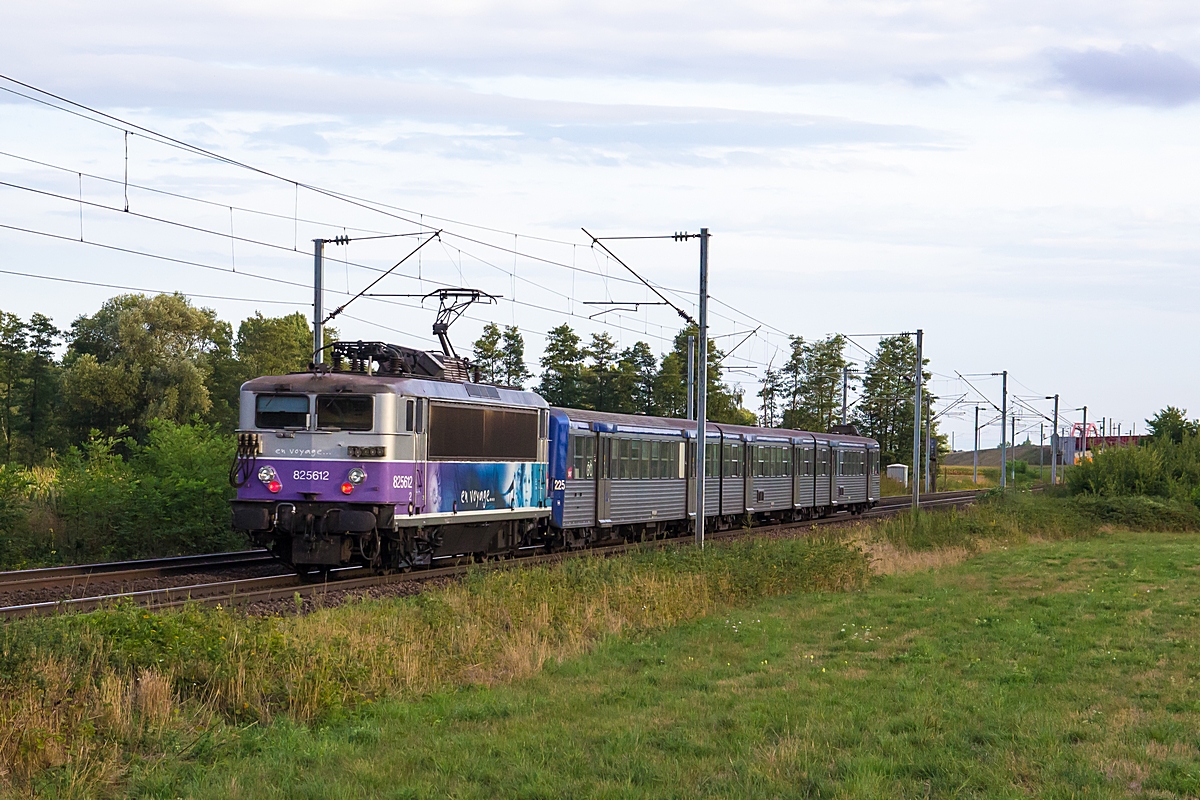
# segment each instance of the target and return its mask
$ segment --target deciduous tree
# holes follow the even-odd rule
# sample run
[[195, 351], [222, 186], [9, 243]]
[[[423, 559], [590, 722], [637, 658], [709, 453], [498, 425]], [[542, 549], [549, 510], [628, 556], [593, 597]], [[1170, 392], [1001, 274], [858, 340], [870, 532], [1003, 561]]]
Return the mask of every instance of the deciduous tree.
[[1151, 436], [1157, 439], [1168, 440], [1178, 444], [1182, 442], [1185, 435], [1200, 436], [1200, 420], [1187, 420], [1187, 410], [1169, 405], [1146, 421]]
[[136, 437], [142, 437], [152, 419], [166, 419], [181, 423], [207, 412], [212, 404], [206, 383], [211, 371], [210, 359], [222, 338], [228, 341], [228, 325], [224, 331], [213, 310], [193, 307], [183, 295], [124, 295], [110, 299], [94, 316], [78, 318], [72, 325], [64, 379], [64, 394], [69, 426], [81, 437], [92, 427], [112, 436], [125, 425]]

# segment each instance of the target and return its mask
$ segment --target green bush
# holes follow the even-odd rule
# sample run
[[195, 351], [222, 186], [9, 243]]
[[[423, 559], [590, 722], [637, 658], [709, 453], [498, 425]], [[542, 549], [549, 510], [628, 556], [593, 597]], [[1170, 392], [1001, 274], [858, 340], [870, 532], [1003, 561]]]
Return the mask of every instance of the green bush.
[[1200, 484], [1200, 437], [1185, 432], [1178, 443], [1166, 437], [1153, 440], [1143, 446], [1106, 448], [1098, 451], [1091, 461], [1085, 461], [1068, 471], [1066, 480], [1069, 491], [1076, 495], [1169, 497], [1184, 501], [1189, 500]]
[[0, 469], [0, 566], [11, 568], [40, 564], [81, 562], [207, 552], [246, 546], [230, 529], [228, 503], [232, 493], [227, 481], [227, 470], [233, 455], [233, 440], [208, 426], [156, 421], [151, 424], [145, 445], [126, 439], [95, 435], [81, 447], [70, 448], [52, 467], [32, 470], [9, 466]]
[[1085, 460], [1069, 471], [1066, 477], [1067, 484], [1072, 493], [1113, 496], [1133, 495], [1166, 496], [1168, 492], [1168, 483], [1161, 451], [1152, 447], [1114, 447], [1098, 451], [1090, 461]]
[[1134, 496], [1079, 495], [1071, 498], [1070, 506], [1084, 519], [1099, 525], [1111, 526], [1129, 530], [1155, 532], [1200, 531], [1200, 509], [1188, 502], [1169, 498]]
[[29, 497], [32, 487], [32, 478], [28, 470], [10, 465], [0, 465], [0, 564], [19, 566], [29, 561]]
[[151, 424], [146, 445], [134, 449], [130, 464], [137, 479], [135, 498], [143, 534], [151, 536], [150, 551], [161, 545], [157, 542], [157, 531], [168, 531], [170, 535], [169, 547], [180, 552], [203, 552], [244, 547], [245, 542], [233, 534], [229, 522], [229, 502], [233, 493], [228, 482], [228, 470], [235, 453], [233, 437], [218, 433], [215, 428], [201, 425], [181, 425], [160, 421]]

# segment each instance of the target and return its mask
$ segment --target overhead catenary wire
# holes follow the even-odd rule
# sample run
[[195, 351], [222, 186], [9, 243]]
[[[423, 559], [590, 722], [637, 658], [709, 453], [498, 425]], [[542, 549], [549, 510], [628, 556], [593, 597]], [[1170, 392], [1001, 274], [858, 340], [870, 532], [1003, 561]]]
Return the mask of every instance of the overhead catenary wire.
[[[290, 219], [286, 216], [242, 206], [231, 206], [187, 195], [135, 184], [129, 184], [135, 188], [176, 198], [237, 211], [281, 219]], [[516, 275], [494, 263], [473, 253], [457, 248], [461, 256], [464, 252], [475, 260], [517, 280], [533, 285], [567, 299], [568, 295], [553, 289], [532, 279]], [[216, 231], [165, 218], [147, 214], [132, 213], [144, 219], [186, 228], [216, 236], [231, 236], [221, 231]], [[342, 225], [344, 229], [379, 235], [353, 238], [359, 240], [420, 235], [420, 233], [387, 233], [373, 229]], [[69, 172], [69, 168], [47, 162], [28, 158], [0, 150], [0, 155], [5, 156], [52, 169]], [[21, 189], [63, 199], [69, 199], [82, 204], [82, 186], [80, 186], [80, 196], [78, 200], [56, 193], [16, 184], [9, 183], [11, 188]], [[293, 252], [300, 252], [295, 241], [291, 248], [247, 237], [235, 237], [241, 241]], [[581, 272], [608, 279], [616, 280], [637, 285], [635, 281], [571, 266], [572, 272]], [[77, 173], [81, 176], [121, 185], [121, 181], [90, 173]], [[124, 209], [97, 203], [88, 203], [98, 208], [114, 211], [124, 211]], [[318, 220], [302, 219], [307, 224], [334, 226], [334, 224]], [[496, 248], [495, 244], [463, 237], [458, 237], [487, 247]], [[564, 266], [547, 259], [536, 259], [554, 266]], [[516, 255], [520, 253], [516, 249], [498, 248]], [[373, 269], [365, 265], [349, 262], [355, 266], [366, 269]], [[294, 216], [290, 218], [295, 223], [299, 218]], [[723, 319], [734, 321], [730, 318], [720, 315]], [[583, 318], [573, 314], [576, 318]]]
[[[301, 188], [415, 225], [424, 226], [421, 222], [390, 213], [386, 209], [399, 207], [322, 187], [283, 176], [131, 122], [0, 73], [0, 80], [4, 80], [73, 107], [67, 108], [37, 97], [0, 85], [0, 90], [120, 131], [144, 136], [149, 140], [208, 158], [292, 185], [295, 191]], [[503, 251], [507, 248], [446, 230], [445, 234]], [[713, 301], [750, 320], [765, 325], [762, 321], [715, 297], [709, 297]], [[526, 257], [539, 262], [569, 269], [579, 268], [532, 254], [521, 254]], [[516, 233], [470, 223], [455, 222], [480, 230], [517, 235]], [[566, 245], [575, 243], [524, 234], [526, 238]], [[659, 287], [679, 295], [693, 295], [696, 293], [667, 287]], [[781, 330], [767, 325], [781, 335], [788, 335]], [[422, 221], [426, 214], [419, 211]], [[418, 213], [406, 210], [402, 213]]]
[[[414, 211], [403, 207], [330, 189], [278, 174], [137, 124], [6, 75], [0, 75], [1, 79], [28, 90], [31, 94], [0, 85], [5, 92], [122, 132], [123, 137], [140, 136], [150, 141], [245, 170], [291, 185], [293, 193], [293, 215], [294, 242], [291, 251], [298, 252], [299, 194], [300, 188], [361, 208], [366, 211], [381, 214], [410, 225], [424, 226], [423, 219], [427, 217], [476, 230], [523, 237], [529, 240], [543, 242], [575, 248], [578, 243], [558, 239], [508, 231], [502, 229]], [[510, 252], [516, 257], [522, 257], [538, 263], [570, 270], [572, 274], [578, 271], [601, 276], [574, 263], [568, 264], [537, 254], [521, 252], [517, 244], [510, 248], [450, 230], [444, 230], [443, 235], [491, 249]], [[716, 312], [712, 315], [733, 323], [738, 318], [752, 321], [769, 331], [784, 336], [791, 336], [786, 332], [716, 297], [709, 297], [713, 302], [729, 310], [735, 317]], [[694, 298], [696, 293], [642, 280], [638, 280], [653, 291], [673, 294], [679, 297]], [[214, 205], [230, 206], [144, 186], [146, 190]], [[599, 321], [604, 325], [619, 331], [637, 333], [635, 329], [607, 321]], [[274, 214], [257, 209], [244, 209], [249, 213], [257, 213], [285, 219], [288, 215]], [[535, 304], [519, 303], [528, 307], [561, 314], [559, 309], [549, 309]], [[516, 281], [534, 282], [516, 274], [515, 268], [510, 274], [514, 282], [514, 295]], [[602, 275], [606, 280], [615, 280], [632, 284], [637, 282], [611, 275]], [[660, 333], [655, 337], [662, 343], [671, 338], [663, 332], [663, 326], [658, 325]], [[754, 335], [769, 346], [770, 340], [764, 333]], [[405, 218], [404, 214], [420, 214], [421, 221]], [[137, 186], [128, 182], [128, 172], [121, 183], [125, 186]], [[856, 346], [869, 356], [874, 355], [854, 342]], [[231, 259], [236, 265], [236, 251], [231, 250]], [[571, 317], [582, 320], [586, 317], [571, 313]], [[168, 224], [188, 225], [169, 219]], [[270, 243], [255, 242], [260, 245], [279, 247]], [[671, 305], [686, 318], [688, 317], [677, 306]], [[242, 241], [242, 238], [230, 236], [232, 241]], [[514, 298], [509, 301], [515, 304], [521, 302]], [[758, 367], [766, 367], [762, 362], [756, 362]], [[29, 162], [47, 164], [27, 158]], [[46, 165], [52, 168], [64, 169], [55, 165]], [[652, 335], [646, 330], [642, 330], [643, 335]], [[363, 265], [354, 265], [361, 268], [372, 269]], [[196, 230], [204, 230], [196, 226], [189, 226]], [[57, 102], [47, 101], [47, 96]], [[556, 293], [567, 299], [567, 295]], [[651, 324], [646, 320], [643, 325]], [[102, 180], [109, 180], [98, 176]]]
[[203, 294], [178, 290], [164, 290], [92, 281], [31, 273], [6, 269], [0, 269], [0, 273], [10, 275], [34, 279], [121, 290], [157, 294], [178, 294], [188, 297], [217, 300], [284, 305], [296, 307], [303, 307], [310, 304], [303, 301], [296, 301]]
[[[291, 253], [297, 252], [285, 246], [246, 237], [232, 236], [228, 233], [137, 212], [127, 212], [132, 216], [154, 222], [178, 227], [200, 233], [223, 238], [230, 238], [264, 247]], [[91, 241], [70, 239], [56, 234], [10, 225], [0, 225], [12, 230], [94, 245], [107, 249], [165, 259], [172, 262], [232, 273], [236, 271], [185, 259], [178, 259]], [[0, 181], [0, 185], [72, 202], [81, 202], [64, 195], [8, 182]], [[508, 300], [522, 306], [554, 313], [562, 313], [561, 311], [526, 301]], [[90, 201], [82, 201], [85, 205], [117, 213], [126, 213], [119, 208]], [[397, 273], [397, 276], [449, 287], [450, 283]], [[503, 269], [467, 251], [462, 251], [478, 261], [505, 273]], [[353, 262], [346, 262], [357, 268], [383, 273], [382, 269]], [[631, 329], [606, 321], [599, 323], [618, 330], [634, 332]], [[661, 341], [666, 341], [667, 336], [660, 334], [657, 338]], [[572, 318], [587, 319], [571, 312]], [[405, 236], [414, 234], [389, 234], [389, 236]], [[297, 282], [288, 282], [297, 286], [308, 286]], [[243, 271], [241, 274], [259, 277]], [[366, 238], [383, 238], [379, 237], [361, 237]]]

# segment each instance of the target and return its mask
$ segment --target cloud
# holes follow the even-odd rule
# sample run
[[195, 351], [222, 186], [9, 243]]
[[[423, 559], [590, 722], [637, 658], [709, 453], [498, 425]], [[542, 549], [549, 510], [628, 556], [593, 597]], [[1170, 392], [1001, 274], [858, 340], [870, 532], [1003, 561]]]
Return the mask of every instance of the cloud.
[[499, 162], [518, 160], [522, 155], [538, 154], [562, 161], [600, 166], [659, 163], [711, 166], [784, 163], [784, 152], [870, 145], [907, 148], [951, 147], [947, 135], [915, 126], [878, 124], [850, 119], [823, 116], [716, 109], [535, 102], [514, 100], [512, 109], [494, 108], [498, 115], [490, 119], [481, 115], [474, 123], [493, 123], [484, 131], [446, 133], [423, 131], [400, 135], [385, 146], [389, 149], [434, 154], [449, 158]]
[[1200, 98], [1200, 67], [1177, 54], [1147, 46], [1126, 45], [1116, 52], [1094, 49], [1082, 51], [1057, 51], [1050, 54], [1061, 84], [1083, 94], [1133, 104], [1157, 106], [1179, 106]]
[[309, 123], [297, 124], [265, 128], [250, 135], [250, 141], [253, 146], [271, 148], [280, 145], [296, 147], [318, 155], [326, 155], [330, 152], [329, 141], [319, 132], [329, 126]]

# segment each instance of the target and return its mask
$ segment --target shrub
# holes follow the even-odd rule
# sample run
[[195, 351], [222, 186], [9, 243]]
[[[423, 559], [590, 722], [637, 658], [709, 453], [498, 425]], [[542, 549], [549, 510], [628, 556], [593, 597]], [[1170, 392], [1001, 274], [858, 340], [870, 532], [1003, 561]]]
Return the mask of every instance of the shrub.
[[1068, 472], [1066, 478], [1067, 484], [1073, 494], [1086, 494], [1116, 496], [1121, 495], [1136, 495], [1167, 496], [1168, 484], [1161, 451], [1153, 447], [1115, 447], [1101, 450], [1089, 461], [1084, 461]]
[[208, 426], [158, 421], [151, 423], [146, 444], [96, 434], [80, 447], [69, 449], [52, 468], [0, 467], [0, 565], [7, 568], [53, 563], [66, 563], [207, 552], [242, 547], [245, 543], [230, 530], [228, 504], [231, 494], [226, 475], [233, 452], [233, 440]]
[[1200, 437], [1185, 432], [1179, 442], [1163, 437], [1137, 447], [1116, 447], [1099, 450], [1091, 461], [1086, 461], [1068, 471], [1066, 480], [1070, 493], [1110, 496], [1124, 496], [1141, 495], [1188, 500], [1200, 483]]
[[229, 525], [229, 503], [232, 493], [227, 478], [229, 465], [235, 454], [233, 437], [219, 434], [213, 427], [201, 425], [179, 425], [166, 421], [157, 421], [151, 424], [146, 445], [134, 448], [131, 466], [136, 477], [135, 498], [137, 521], [142, 535], [152, 538], [146, 545], [150, 553], [163, 545], [157, 541], [159, 530], [168, 533], [167, 547], [178, 552], [206, 552], [243, 546], [244, 542], [234, 535]]

